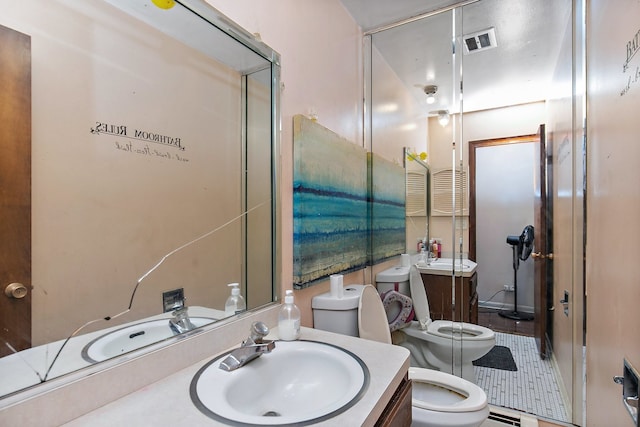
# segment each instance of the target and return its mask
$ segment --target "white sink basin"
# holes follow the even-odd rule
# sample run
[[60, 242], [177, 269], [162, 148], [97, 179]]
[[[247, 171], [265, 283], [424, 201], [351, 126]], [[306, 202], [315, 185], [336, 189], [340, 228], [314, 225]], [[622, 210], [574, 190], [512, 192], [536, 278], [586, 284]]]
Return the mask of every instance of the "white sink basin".
[[[445, 275], [449, 275], [453, 272], [454, 261], [450, 258], [441, 258], [436, 260], [431, 261], [430, 264], [426, 264], [418, 262], [416, 265], [420, 271], [427, 274]], [[459, 260], [461, 259], [455, 259], [455, 269], [456, 275], [461, 275], [465, 277], [470, 277], [475, 271], [477, 267], [476, 263], [467, 259]]]
[[[82, 357], [89, 362], [100, 362], [120, 355], [158, 342], [175, 335], [169, 326], [169, 319], [165, 318], [144, 322], [138, 323], [121, 328], [102, 335], [88, 343], [82, 350]], [[197, 327], [212, 323], [215, 319], [203, 317], [190, 317], [191, 322]]]
[[369, 381], [369, 372], [364, 362], [355, 355], [339, 347], [314, 341], [277, 341], [274, 350], [231, 372], [224, 371], [218, 367], [226, 354], [214, 359], [198, 371], [191, 383], [190, 391], [192, 400], [201, 412], [221, 422], [244, 425], [279, 425], [290, 424], [303, 425], [328, 419], [346, 410], [358, 401], [366, 391]]

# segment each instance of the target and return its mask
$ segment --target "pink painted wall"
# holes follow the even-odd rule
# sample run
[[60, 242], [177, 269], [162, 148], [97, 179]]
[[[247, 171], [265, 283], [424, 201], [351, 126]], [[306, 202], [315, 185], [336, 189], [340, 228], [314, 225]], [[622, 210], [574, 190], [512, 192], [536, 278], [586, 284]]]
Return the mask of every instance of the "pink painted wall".
[[640, 24], [640, 3], [636, 0], [619, 0], [614, 3], [604, 0], [591, 0], [588, 4], [587, 32], [588, 122], [587, 149], [588, 178], [587, 189], [587, 253], [586, 266], [587, 290], [587, 426], [634, 426], [622, 403], [622, 387], [612, 381], [613, 376], [622, 374], [625, 356], [638, 370], [640, 366], [640, 341], [638, 337], [640, 287], [634, 267], [639, 260], [640, 214], [640, 170], [637, 163], [640, 158], [638, 107], [640, 103], [640, 53], [630, 59], [626, 71], [622, 67], [629, 60], [628, 45], [638, 47]]

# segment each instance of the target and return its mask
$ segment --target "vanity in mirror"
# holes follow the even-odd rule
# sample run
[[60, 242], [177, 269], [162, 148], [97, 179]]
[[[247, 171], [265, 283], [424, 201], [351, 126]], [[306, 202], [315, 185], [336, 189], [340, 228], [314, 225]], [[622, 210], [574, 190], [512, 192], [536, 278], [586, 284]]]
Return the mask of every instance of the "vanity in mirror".
[[0, 197], [1, 239], [0, 356], [1, 397], [134, 350], [166, 344], [200, 327], [237, 314], [224, 309], [231, 283], [238, 283], [248, 311], [276, 301], [279, 272], [276, 261], [277, 183], [279, 124], [279, 55], [200, 0], [181, 1], [168, 8], [152, 0], [56, 1], [30, 0], [4, 5], [0, 19], [3, 62], [13, 64], [0, 70], [3, 87], [10, 87], [1, 100], [11, 113], [0, 112], [1, 128], [15, 131], [0, 133], [3, 156], [2, 193]]

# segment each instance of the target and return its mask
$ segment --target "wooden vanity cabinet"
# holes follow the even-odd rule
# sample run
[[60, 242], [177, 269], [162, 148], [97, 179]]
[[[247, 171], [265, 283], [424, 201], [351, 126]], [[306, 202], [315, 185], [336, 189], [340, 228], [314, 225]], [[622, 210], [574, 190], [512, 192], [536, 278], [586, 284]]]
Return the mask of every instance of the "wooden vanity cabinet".
[[478, 324], [478, 297], [476, 288], [477, 286], [477, 273], [473, 273], [471, 277], [456, 277], [456, 286], [455, 293], [456, 297], [455, 308], [455, 318], [453, 317], [452, 308], [452, 287], [451, 276], [427, 274], [421, 273], [422, 280], [426, 291], [429, 304], [430, 314], [432, 320], [452, 320]]
[[374, 426], [378, 427], [410, 427], [412, 422], [412, 386], [411, 382], [406, 375], [398, 387], [382, 414]]

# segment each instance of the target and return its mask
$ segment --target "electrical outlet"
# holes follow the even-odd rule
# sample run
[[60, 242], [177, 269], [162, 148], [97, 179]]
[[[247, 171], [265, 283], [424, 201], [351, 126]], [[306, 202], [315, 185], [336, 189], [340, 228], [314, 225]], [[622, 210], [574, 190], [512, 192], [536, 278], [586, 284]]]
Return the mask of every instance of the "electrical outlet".
[[514, 290], [514, 285], [510, 285], [506, 284], [503, 286], [504, 291], [509, 292], [513, 292]]

